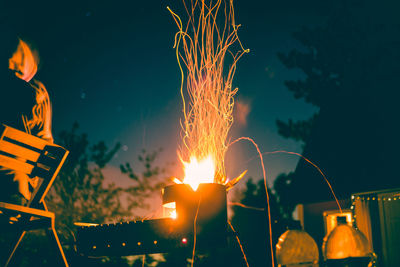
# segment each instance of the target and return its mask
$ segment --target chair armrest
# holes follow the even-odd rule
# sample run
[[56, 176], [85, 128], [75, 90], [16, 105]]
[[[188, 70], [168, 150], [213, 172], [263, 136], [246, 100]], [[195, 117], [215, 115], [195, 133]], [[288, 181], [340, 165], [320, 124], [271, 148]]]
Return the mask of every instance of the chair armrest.
[[8, 203], [0, 202], [0, 211], [14, 212], [16, 216], [17, 215], [19, 214], [22, 216], [33, 216], [41, 218], [47, 218], [54, 219], [55, 216], [53, 212], [45, 211], [40, 209], [36, 209], [22, 206]]

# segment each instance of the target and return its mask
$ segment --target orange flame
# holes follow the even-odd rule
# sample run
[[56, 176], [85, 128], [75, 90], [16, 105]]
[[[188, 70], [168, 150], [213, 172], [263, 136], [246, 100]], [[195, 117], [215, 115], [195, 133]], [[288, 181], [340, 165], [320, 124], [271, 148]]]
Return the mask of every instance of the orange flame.
[[164, 217], [168, 217], [170, 218], [177, 219], [176, 204], [176, 202], [169, 202], [171, 203], [167, 203], [163, 204], [163, 207]]
[[184, 166], [185, 175], [183, 183], [188, 184], [196, 191], [200, 183], [213, 183], [214, 181], [215, 170], [214, 161], [209, 155], [208, 157], [202, 160], [198, 161], [197, 158], [193, 157], [190, 160], [190, 162], [183, 162]]
[[[214, 3], [203, 0], [192, 2], [189, 9], [183, 0], [188, 17], [187, 25], [183, 26], [181, 18], [169, 9], [180, 31], [175, 35], [176, 56], [182, 77], [181, 84], [181, 95], [183, 103], [183, 110], [184, 118], [181, 122], [183, 144], [180, 148], [179, 155], [183, 160], [185, 167], [185, 174], [193, 166], [196, 170], [196, 182], [191, 181], [195, 178], [185, 178], [183, 182], [189, 181], [195, 185], [201, 182], [212, 182], [225, 184], [227, 180], [224, 163], [225, 154], [227, 150], [227, 137], [233, 121], [234, 96], [238, 90], [232, 88], [232, 81], [236, 68], [237, 60], [247, 51], [243, 48], [236, 33], [240, 25], [236, 25], [234, 19], [234, 13], [232, 1], [226, 1], [219, 0]], [[221, 29], [217, 24], [220, 14], [220, 8], [223, 1], [225, 5], [224, 14], [225, 25]], [[187, 89], [186, 93], [182, 92], [185, 80], [183, 66], [186, 66], [187, 74], [186, 81]], [[227, 53], [231, 55], [229, 68], [224, 71], [225, 62]], [[235, 54], [228, 50], [235, 43], [239, 44], [238, 50]], [[199, 173], [206, 172], [206, 177], [199, 177]], [[210, 179], [210, 171], [214, 171]], [[205, 179], [198, 182], [197, 179]]]

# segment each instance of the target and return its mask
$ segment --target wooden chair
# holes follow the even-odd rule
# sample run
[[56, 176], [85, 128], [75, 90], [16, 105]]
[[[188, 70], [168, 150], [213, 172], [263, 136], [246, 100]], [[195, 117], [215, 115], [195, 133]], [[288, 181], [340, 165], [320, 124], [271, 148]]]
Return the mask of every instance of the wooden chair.
[[12, 244], [9, 256], [4, 266], [6, 267], [10, 262], [26, 232], [27, 231], [38, 229], [45, 229], [50, 239], [54, 244], [56, 253], [63, 265], [69, 267], [55, 229], [55, 216], [53, 212], [48, 211], [44, 199], [67, 156], [69, 152], [62, 147], [50, 143], [37, 137], [15, 129], [5, 125], [0, 124], [0, 166], [12, 170], [24, 173], [32, 177], [38, 177], [39, 181], [32, 194], [27, 206], [16, 205], [8, 203], [0, 202], [0, 216], [16, 217], [18, 220], [14, 225], [18, 235], [16, 240]]

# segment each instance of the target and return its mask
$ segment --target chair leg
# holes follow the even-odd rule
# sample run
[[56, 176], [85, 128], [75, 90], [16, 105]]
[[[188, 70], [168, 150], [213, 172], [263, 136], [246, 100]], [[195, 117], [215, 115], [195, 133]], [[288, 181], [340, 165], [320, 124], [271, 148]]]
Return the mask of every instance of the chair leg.
[[54, 223], [52, 223], [51, 229], [48, 229], [47, 232], [48, 237], [49, 237], [56, 247], [55, 251], [58, 255], [59, 260], [63, 262], [65, 267], [69, 267], [69, 266], [64, 253], [60, 242], [56, 231], [54, 225]]
[[18, 247], [26, 232], [24, 231], [22, 231], [18, 238], [17, 240], [16, 238], [16, 242], [13, 242], [12, 246], [12, 250], [8, 258], [6, 263], [5, 263], [4, 267], [7, 267], [14, 255]]

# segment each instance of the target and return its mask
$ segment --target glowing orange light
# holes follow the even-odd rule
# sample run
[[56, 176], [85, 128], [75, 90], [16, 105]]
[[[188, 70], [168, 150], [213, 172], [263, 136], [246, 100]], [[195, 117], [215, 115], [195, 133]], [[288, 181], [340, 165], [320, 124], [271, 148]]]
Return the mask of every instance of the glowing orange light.
[[164, 207], [170, 209], [175, 209], [176, 207], [176, 202], [171, 202], [163, 204]]
[[197, 190], [200, 183], [213, 183], [215, 174], [215, 165], [213, 160], [211, 156], [209, 156], [202, 160], [198, 161], [197, 158], [193, 157], [190, 160], [190, 162], [183, 162], [184, 166], [185, 175], [183, 183], [188, 184], [194, 189], [192, 190]]
[[173, 181], [177, 184], [182, 184], [182, 181], [178, 180], [180, 179], [174, 178]]
[[[164, 209], [164, 216], [167, 217], [175, 219], [177, 218], [176, 206], [176, 202], [171, 202], [163, 204]], [[182, 183], [181, 181], [180, 183]]]
[[176, 210], [172, 210], [174, 211], [171, 211], [170, 216], [169, 214], [170, 218], [177, 219], [177, 214]]

